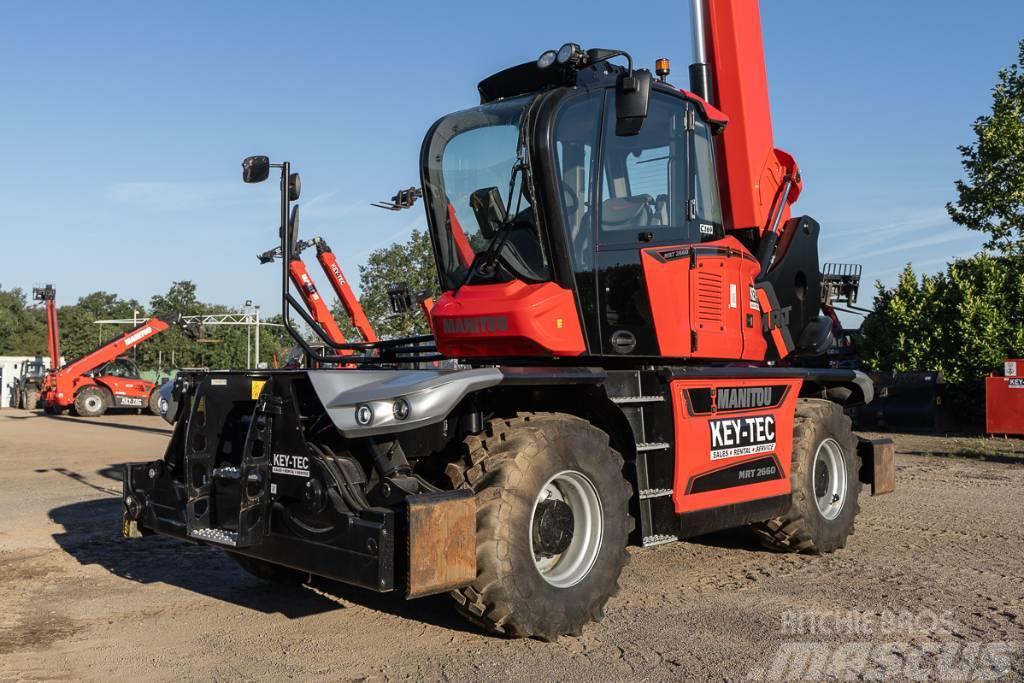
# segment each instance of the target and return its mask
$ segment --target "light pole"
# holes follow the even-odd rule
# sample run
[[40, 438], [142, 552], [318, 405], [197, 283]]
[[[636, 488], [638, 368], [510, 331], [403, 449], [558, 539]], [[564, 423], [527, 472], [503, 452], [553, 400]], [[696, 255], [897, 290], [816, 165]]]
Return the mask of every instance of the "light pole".
[[[247, 352], [246, 369], [252, 368], [251, 355], [251, 330], [250, 326], [246, 325], [247, 339]], [[244, 313], [247, 317], [251, 314], [252, 300], [246, 300], [242, 307]]]
[[260, 346], [260, 307], [257, 303], [255, 306], [255, 367], [259, 368]]

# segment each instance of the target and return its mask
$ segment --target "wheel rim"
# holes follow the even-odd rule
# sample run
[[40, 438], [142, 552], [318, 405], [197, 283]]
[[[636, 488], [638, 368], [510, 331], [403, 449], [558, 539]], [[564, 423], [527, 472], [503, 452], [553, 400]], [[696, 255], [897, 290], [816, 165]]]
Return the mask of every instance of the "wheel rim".
[[[568, 588], [582, 581], [590, 572], [600, 551], [603, 535], [603, 511], [598, 493], [591, 480], [579, 472], [567, 470], [554, 475], [547, 481], [534, 501], [530, 522], [530, 550], [537, 571], [546, 582], [558, 588]], [[565, 539], [565, 532], [571, 535], [571, 539]], [[566, 519], [566, 508], [569, 514]]]
[[93, 396], [88, 396], [85, 400], [85, 405], [86, 409], [90, 412], [94, 412], [99, 410], [101, 406], [101, 402], [99, 397]]
[[842, 448], [836, 440], [829, 438], [820, 443], [815, 456], [813, 478], [814, 494], [819, 512], [826, 520], [833, 520], [839, 515], [845, 504], [848, 489], [847, 478], [847, 469], [845, 465], [845, 455]]

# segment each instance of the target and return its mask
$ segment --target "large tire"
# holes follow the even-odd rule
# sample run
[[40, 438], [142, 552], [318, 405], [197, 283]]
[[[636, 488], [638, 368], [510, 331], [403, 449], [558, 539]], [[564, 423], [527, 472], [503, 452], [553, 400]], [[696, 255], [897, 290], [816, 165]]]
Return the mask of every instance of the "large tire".
[[39, 391], [30, 389], [21, 391], [21, 397], [24, 403], [24, 408], [28, 410], [34, 410], [38, 407], [39, 399]]
[[74, 407], [77, 415], [83, 417], [97, 417], [103, 415], [109, 407], [109, 403], [107, 395], [102, 389], [94, 386], [82, 388], [75, 397]]
[[310, 577], [308, 573], [280, 565], [275, 564], [259, 559], [237, 554], [232, 552], [226, 552], [233, 559], [248, 573], [264, 581], [284, 586], [298, 587], [308, 582]]
[[566, 414], [519, 414], [516, 418], [491, 420], [482, 434], [465, 439], [463, 459], [449, 464], [445, 472], [454, 488], [473, 489], [477, 503], [477, 578], [470, 586], [451, 592], [459, 612], [483, 629], [513, 637], [534, 637], [551, 641], [563, 634], [579, 635], [585, 624], [602, 619], [605, 602], [618, 591], [618, 579], [627, 560], [626, 546], [632, 523], [627, 506], [633, 490], [622, 476], [623, 458], [609, 446], [608, 435], [581, 419]]
[[859, 479], [860, 459], [857, 453], [857, 443], [851, 428], [851, 421], [836, 403], [818, 399], [800, 399], [796, 410], [791, 471], [792, 505], [786, 514], [753, 526], [763, 544], [775, 550], [816, 554], [829, 553], [844, 547], [849, 536], [853, 534], [855, 518], [859, 510], [858, 496], [861, 486]]

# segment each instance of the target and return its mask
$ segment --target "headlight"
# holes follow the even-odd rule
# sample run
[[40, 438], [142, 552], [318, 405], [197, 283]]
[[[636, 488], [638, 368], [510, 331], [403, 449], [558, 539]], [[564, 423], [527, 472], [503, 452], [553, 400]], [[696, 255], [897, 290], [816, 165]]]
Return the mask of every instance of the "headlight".
[[403, 421], [409, 417], [410, 411], [410, 406], [407, 400], [403, 398], [398, 398], [393, 404], [393, 414], [396, 420]]
[[373, 421], [373, 412], [369, 405], [361, 405], [356, 407], [355, 414], [355, 418], [357, 423], [362, 426], [367, 426]]
[[554, 50], [548, 50], [541, 54], [536, 63], [539, 69], [545, 69], [551, 66], [555, 61], [558, 55]]

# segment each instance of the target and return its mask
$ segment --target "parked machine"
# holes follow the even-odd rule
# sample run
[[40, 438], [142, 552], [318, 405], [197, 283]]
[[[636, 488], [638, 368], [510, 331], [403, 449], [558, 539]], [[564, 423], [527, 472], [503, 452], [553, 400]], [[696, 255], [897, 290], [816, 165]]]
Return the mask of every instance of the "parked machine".
[[39, 403], [48, 412], [55, 414], [71, 408], [78, 416], [93, 417], [102, 415], [110, 408], [147, 409], [155, 415], [160, 415], [157, 385], [142, 379], [134, 360], [121, 355], [146, 340], [168, 329], [179, 320], [181, 316], [167, 317], [156, 316], [105, 343], [89, 353], [62, 366], [60, 362], [59, 335], [54, 289], [51, 284], [33, 291], [34, 298], [45, 304], [48, 324], [48, 344], [52, 369], [43, 376], [38, 395]]
[[40, 389], [47, 370], [45, 362], [37, 356], [34, 360], [27, 360], [21, 366], [20, 374], [12, 382], [11, 406], [25, 410], [35, 409], [39, 401]]
[[[862, 481], [881, 494], [895, 488], [892, 443], [858, 441], [842, 408], [871, 401], [874, 387], [863, 373], [808, 363], [830, 347], [833, 321], [823, 314], [815, 220], [790, 213], [804, 183], [794, 159], [773, 145], [757, 3], [750, 0], [693, 0], [696, 57], [689, 92], [670, 86], [668, 61], [658, 60], [655, 77], [622, 50], [584, 49], [572, 42], [480, 82], [481, 106], [444, 116], [426, 133], [421, 156], [422, 193], [443, 291], [430, 313], [434, 335], [359, 344], [338, 344], [290, 292], [298, 180], [289, 163], [256, 156], [243, 161], [243, 180], [258, 183], [279, 169], [283, 323], [311, 362], [351, 364], [351, 369], [179, 373], [175, 386], [174, 435], [162, 459], [125, 466], [124, 535], [162, 534], [220, 547], [259, 577], [288, 583], [315, 575], [410, 597], [448, 591], [462, 615], [493, 633], [553, 639], [599, 619], [627, 559], [627, 543], [649, 546], [747, 524], [773, 549], [825, 554], [844, 547], [853, 529]], [[294, 326], [290, 315], [298, 315], [334, 352], [319, 352]], [[461, 369], [410, 369], [410, 361], [460, 359]]]

